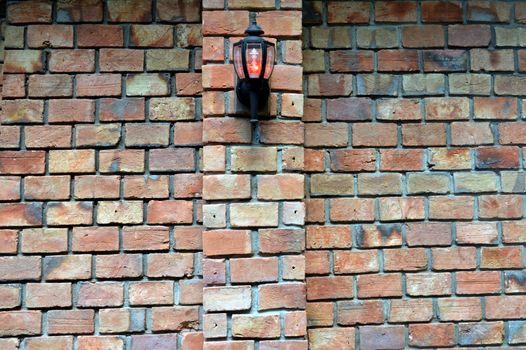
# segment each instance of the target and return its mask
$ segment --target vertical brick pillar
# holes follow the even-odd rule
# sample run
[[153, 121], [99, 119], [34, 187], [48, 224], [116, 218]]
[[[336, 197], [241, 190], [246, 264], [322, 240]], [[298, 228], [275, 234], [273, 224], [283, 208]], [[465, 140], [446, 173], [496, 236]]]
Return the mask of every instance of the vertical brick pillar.
[[[261, 349], [307, 349], [306, 330], [304, 267], [304, 205], [303, 146], [304, 134], [302, 118], [303, 111], [301, 37], [301, 0], [284, 1], [264, 0], [254, 2], [233, 0], [225, 1], [203, 0], [203, 168], [204, 172], [203, 195], [205, 202], [203, 209], [205, 230], [203, 234], [204, 318], [205, 349], [254, 349], [258, 342]], [[255, 15], [267, 38], [276, 42], [278, 55], [271, 83], [272, 92], [267, 113], [272, 119], [251, 124], [245, 109], [236, 100], [234, 91], [235, 79], [231, 56], [232, 45], [243, 36], [251, 15]]]

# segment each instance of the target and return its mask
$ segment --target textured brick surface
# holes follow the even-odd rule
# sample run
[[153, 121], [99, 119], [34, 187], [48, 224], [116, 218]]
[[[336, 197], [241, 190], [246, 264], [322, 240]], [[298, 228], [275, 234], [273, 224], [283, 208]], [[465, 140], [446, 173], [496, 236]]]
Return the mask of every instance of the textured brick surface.
[[[524, 137], [520, 93], [524, 86], [523, 27], [516, 24], [524, 10], [523, 3], [494, 1], [374, 1], [359, 2], [320, 1], [303, 3], [304, 47], [305, 112], [306, 254], [307, 312], [310, 349], [390, 349], [472, 347], [519, 347], [524, 344], [523, 308], [520, 294], [525, 292], [523, 284], [524, 255], [519, 246], [525, 242], [523, 196], [525, 191], [521, 160]], [[342, 327], [355, 327], [353, 334]], [[352, 38], [346, 37], [346, 30], [351, 30]]]
[[[160, 349], [198, 349], [202, 344], [199, 320], [199, 306], [202, 302], [200, 258], [202, 232], [200, 206], [202, 179], [196, 158], [201, 142], [201, 116], [195, 112], [200, 103], [201, 87], [199, 31], [176, 42], [173, 35], [177, 26], [193, 26], [201, 20], [200, 2], [173, 5], [168, 1], [131, 1], [97, 0], [51, 1], [8, 1], [7, 20], [1, 27], [6, 49], [2, 51], [3, 77], [0, 146], [0, 349], [27, 349], [89, 350]], [[161, 101], [150, 100], [150, 96], [163, 96]], [[154, 25], [157, 18], [164, 23]]]
[[[526, 344], [525, 274], [524, 171], [524, 97], [526, 61], [526, 5], [520, 1], [445, 1], [157, 0], [9, 1], [0, 34], [3, 39], [0, 125], [0, 349], [118, 350], [167, 349], [195, 350], [258, 349], [262, 350], [451, 348], [520, 349]], [[271, 119], [252, 124], [236, 98], [231, 45], [239, 40], [253, 15], [278, 48], [268, 108]]]

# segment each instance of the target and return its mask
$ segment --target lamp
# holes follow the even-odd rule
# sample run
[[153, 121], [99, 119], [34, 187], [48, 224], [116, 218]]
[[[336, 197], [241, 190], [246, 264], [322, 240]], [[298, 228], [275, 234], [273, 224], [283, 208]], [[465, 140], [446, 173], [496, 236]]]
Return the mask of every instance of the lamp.
[[239, 100], [243, 105], [249, 107], [252, 121], [257, 119], [257, 111], [262, 107], [266, 105], [270, 91], [268, 80], [272, 73], [275, 57], [275, 45], [269, 42], [260, 37], [265, 32], [257, 24], [254, 17], [251, 23], [245, 32], [247, 36], [233, 46], [234, 63], [235, 71], [238, 77], [238, 82], [236, 88], [236, 93]]

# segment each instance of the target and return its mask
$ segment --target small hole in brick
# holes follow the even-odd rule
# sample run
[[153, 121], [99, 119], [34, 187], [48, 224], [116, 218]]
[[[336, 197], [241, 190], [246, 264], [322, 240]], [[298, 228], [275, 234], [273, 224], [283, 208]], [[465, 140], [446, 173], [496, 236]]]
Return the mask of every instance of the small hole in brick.
[[295, 268], [294, 264], [292, 267], [293, 271]]
[[292, 106], [296, 105], [295, 104], [293, 100], [292, 102]]
[[212, 215], [214, 219], [215, 217], [216, 219], [216, 215]]
[[294, 157], [292, 157], [292, 160], [295, 161], [297, 159]]
[[294, 210], [294, 214], [297, 214], [297, 210]]

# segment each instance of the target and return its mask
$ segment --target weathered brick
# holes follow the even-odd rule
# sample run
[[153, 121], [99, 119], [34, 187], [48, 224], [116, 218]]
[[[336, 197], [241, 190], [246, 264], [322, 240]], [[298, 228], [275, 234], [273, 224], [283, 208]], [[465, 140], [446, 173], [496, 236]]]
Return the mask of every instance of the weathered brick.
[[433, 273], [428, 273], [406, 274], [406, 287], [407, 293], [411, 296], [433, 296], [448, 295], [452, 293], [451, 286], [451, 275], [447, 273]]
[[6, 50], [5, 53], [3, 69], [5, 73], [35, 73], [43, 71], [43, 62], [42, 51], [38, 50]]
[[374, 203], [372, 199], [360, 198], [342, 198], [340, 199], [331, 199], [330, 204], [331, 204], [330, 215], [331, 221], [336, 222], [363, 221], [374, 221], [375, 216]]
[[439, 324], [417, 325], [410, 325], [409, 329], [410, 345], [417, 346], [452, 346], [456, 344], [455, 327], [451, 322], [447, 324]]
[[478, 323], [459, 323], [459, 336], [458, 341], [459, 345], [485, 345], [492, 344], [497, 345], [501, 344], [504, 338], [504, 322], [480, 322]]
[[410, 298], [412, 299], [398, 300], [391, 300], [389, 311], [389, 322], [429, 322], [433, 316], [433, 304], [431, 299], [424, 299]]
[[28, 283], [26, 287], [27, 303], [27, 308], [53, 308], [70, 307], [72, 303], [71, 283], [55, 283], [51, 284], [47, 283]]
[[50, 310], [47, 315], [48, 317], [48, 334], [88, 334], [93, 333], [95, 326], [94, 327], [95, 321], [94, 319], [95, 315], [94, 310], [88, 310]]
[[2, 114], [0, 115], [0, 119], [3, 124], [15, 124], [38, 123], [43, 123], [44, 106], [43, 101], [33, 100], [4, 100], [1, 102], [2, 110]]
[[232, 333], [234, 337], [249, 338], [277, 338], [280, 334], [280, 324], [279, 315], [263, 315], [259, 316], [253, 315], [233, 315], [232, 320]]
[[83, 280], [91, 278], [91, 255], [78, 255], [62, 256], [56, 255], [58, 256], [45, 256], [43, 264], [43, 272], [46, 279], [50, 281], [55, 280]]
[[41, 278], [41, 261], [40, 257], [34, 256], [23, 256], [19, 257], [0, 257], [0, 265], [2, 268], [0, 271], [0, 280], [5, 281], [37, 280]]
[[[513, 70], [514, 65], [513, 50], [497, 50], [491, 51], [484, 49], [470, 49], [471, 63], [471, 71], [508, 71]], [[519, 50], [519, 67], [521, 67], [521, 55]]]
[[52, 25], [30, 25], [27, 29], [27, 43], [30, 48], [73, 48], [73, 27], [69, 25], [64, 25], [54, 24]]
[[110, 279], [133, 278], [142, 276], [142, 255], [138, 254], [116, 254], [108, 255], [97, 255], [95, 258], [96, 277], [100, 279]]
[[444, 30], [442, 26], [438, 25], [426, 25], [424, 26], [404, 26], [402, 30], [402, 43], [404, 47], [411, 48], [428, 48], [443, 47], [445, 42], [444, 37]]
[[154, 25], [150, 24], [144, 25], [137, 25], [131, 25], [130, 36], [130, 44], [135, 47], [172, 47], [174, 42], [173, 33], [173, 26], [169, 25]]
[[360, 275], [358, 278], [358, 298], [375, 298], [394, 297], [398, 297], [402, 295], [402, 283], [401, 274], [393, 273], [387, 274], [380, 274]]
[[37, 202], [31, 203], [15, 203], [11, 204], [5, 203], [0, 204], [0, 225], [6, 227], [16, 227], [25, 226], [29, 227], [34, 226], [41, 226], [42, 224], [43, 215], [42, 204]]
[[467, 71], [467, 62], [468, 60], [466, 51], [460, 50], [429, 50], [423, 52], [424, 66], [424, 72], [450, 72]]
[[77, 45], [82, 48], [108, 47], [123, 47], [123, 27], [118, 25], [94, 24], [82, 24], [77, 27]]
[[41, 311], [2, 311], [0, 314], [0, 333], [3, 337], [10, 336], [35, 335], [41, 334], [42, 328], [41, 324], [42, 316]]
[[126, 96], [165, 96], [169, 95], [170, 91], [169, 80], [169, 76], [163, 73], [153, 74], [155, 73], [137, 73], [139, 74], [128, 75], [126, 79]]
[[456, 290], [457, 294], [465, 295], [472, 294], [494, 294], [499, 293], [501, 289], [500, 282], [500, 272], [494, 271], [460, 271], [456, 273], [456, 279], [457, 283]]
[[357, 237], [357, 246], [363, 248], [381, 247], [398, 246], [402, 246], [402, 227], [398, 224], [388, 224], [374, 225], [370, 224], [368, 225], [362, 225], [358, 228]]
[[336, 251], [334, 255], [334, 274], [349, 274], [369, 272], [377, 272], [379, 269], [379, 265], [377, 255], [375, 251], [357, 251], [349, 252], [341, 251]]
[[139, 332], [144, 331], [145, 325], [145, 309], [104, 309], [99, 311], [100, 323], [100, 333], [105, 333]]
[[384, 271], [419, 271], [427, 269], [428, 265], [428, 259], [426, 251], [424, 248], [411, 248], [407, 249], [389, 249], [384, 251]]
[[358, 123], [353, 125], [352, 132], [352, 140], [353, 146], [388, 147], [396, 146], [398, 140], [397, 133], [397, 126], [394, 124], [378, 124]]
[[393, 325], [389, 326], [368, 326], [360, 327], [360, 348], [365, 350], [382, 349], [403, 349], [405, 342], [405, 327], [401, 325]]
[[298, 282], [296, 283], [272, 284], [265, 284], [258, 287], [259, 299], [258, 310], [283, 309], [305, 309], [306, 301], [306, 285], [302, 282]]
[[314, 328], [308, 330], [309, 347], [315, 349], [324, 349], [341, 348], [345, 349], [354, 350], [355, 338], [355, 328]]
[[203, 306], [206, 311], [241, 311], [250, 309], [252, 300], [251, 295], [251, 291], [249, 286], [238, 286], [236, 287], [205, 287], [203, 291]]
[[382, 27], [373, 28], [365, 26], [357, 27], [357, 39], [356, 37], [358, 48], [390, 48], [397, 47], [398, 45], [397, 31], [396, 28]]
[[92, 251], [116, 251], [119, 247], [119, 231], [117, 227], [74, 227], [72, 234], [72, 251], [81, 251], [85, 252]]
[[65, 2], [62, 1], [57, 3], [57, 22], [92, 22], [101, 21], [103, 16], [103, 3], [99, 0], [73, 0]]
[[21, 233], [21, 248], [23, 253], [57, 253], [66, 252], [68, 249], [68, 234], [67, 229], [61, 228], [35, 228], [33, 229], [24, 229]]
[[[368, 51], [359, 51], [357, 52], [349, 50], [337, 50], [335, 51], [330, 51], [330, 66], [331, 72], [343, 73], [356, 72], [371, 72], [374, 70], [372, 53]], [[304, 54], [308, 57], [304, 57], [310, 65], [309, 69], [305, 68], [305, 71], [312, 72], [318, 71], [323, 72], [324, 70], [323, 51], [319, 50], [305, 51]]]
[[48, 121], [52, 123], [60, 123], [89, 122], [93, 122], [95, 118], [95, 101], [86, 99], [51, 99], [49, 102]]
[[151, 1], [131, 0], [124, 1], [108, 1], [108, 18], [110, 22], [149, 22], [152, 18], [151, 11], [152, 7], [151, 5]]

